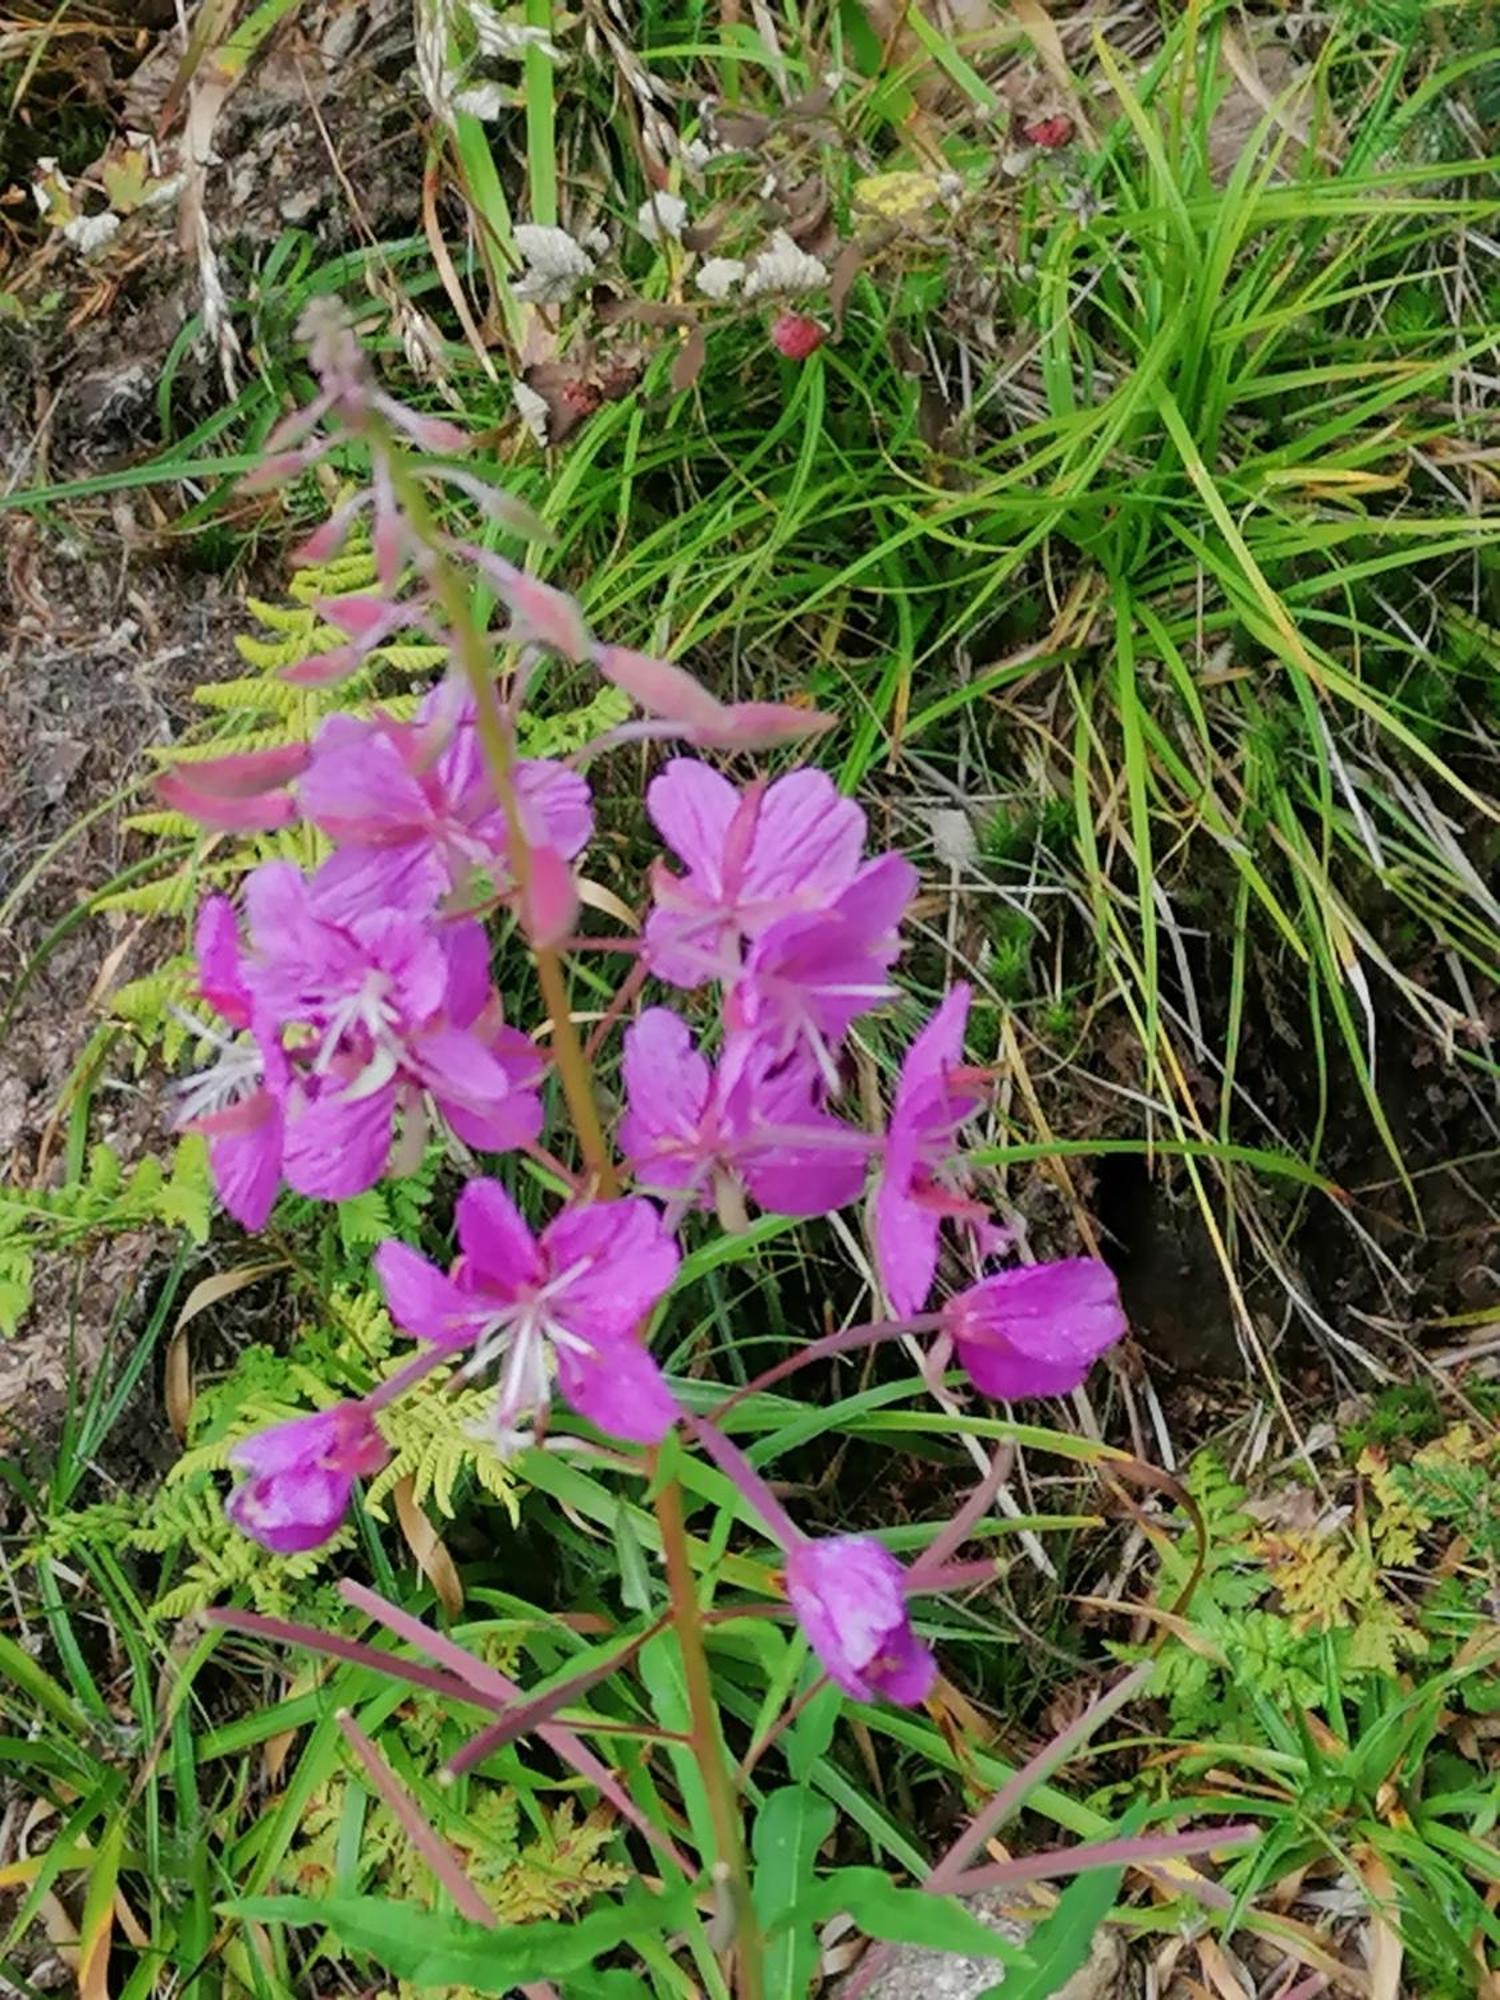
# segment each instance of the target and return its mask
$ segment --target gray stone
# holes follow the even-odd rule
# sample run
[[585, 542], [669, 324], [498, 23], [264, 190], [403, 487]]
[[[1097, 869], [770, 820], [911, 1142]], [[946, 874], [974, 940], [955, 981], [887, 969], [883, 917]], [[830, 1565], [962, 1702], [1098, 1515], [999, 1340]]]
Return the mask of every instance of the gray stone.
[[[881, 1968], [864, 1992], [864, 2000], [974, 2000], [992, 1988], [1004, 1988], [1005, 1966], [999, 1962], [909, 1946], [885, 1946]], [[1106, 1927], [1095, 1933], [1087, 1963], [1059, 1991], [1053, 2000], [1112, 2000], [1125, 1989], [1125, 1953], [1119, 1937]], [[1024, 1947], [1034, 1926], [1004, 1913], [1009, 1899], [1001, 1892], [991, 1892], [965, 1899], [970, 1912], [1013, 1943]]]

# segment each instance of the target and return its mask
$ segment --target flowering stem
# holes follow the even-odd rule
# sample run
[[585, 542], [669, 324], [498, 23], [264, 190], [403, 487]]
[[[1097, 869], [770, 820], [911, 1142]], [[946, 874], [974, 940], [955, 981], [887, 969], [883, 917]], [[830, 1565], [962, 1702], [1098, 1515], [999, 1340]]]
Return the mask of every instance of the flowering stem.
[[[513, 748], [493, 675], [491, 655], [485, 636], [472, 614], [463, 581], [443, 555], [441, 538], [418, 478], [399, 452], [387, 446], [390, 480], [410, 526], [426, 550], [425, 574], [451, 631], [457, 660], [473, 697], [479, 741], [506, 820], [511, 862], [523, 905], [530, 876], [530, 854], [512, 776]], [[618, 1191], [584, 1056], [571, 1015], [560, 959], [552, 948], [539, 946], [532, 948], [539, 982], [550, 1019], [555, 1065], [586, 1167], [603, 1197]]]
[[590, 1074], [570, 1011], [560, 960], [552, 948], [538, 948], [534, 952], [537, 974], [551, 1022], [554, 1060], [584, 1161], [602, 1197], [608, 1198], [618, 1193], [618, 1180], [609, 1154], [592, 1089]]
[[761, 1941], [752, 1901], [737, 1801], [729, 1775], [703, 1643], [701, 1618], [688, 1548], [680, 1488], [675, 1480], [666, 1480], [656, 1495], [655, 1508], [663, 1546], [675, 1628], [681, 1652], [692, 1723], [692, 1746], [703, 1780], [720, 1863], [727, 1872], [734, 1917], [742, 2000], [759, 2000], [762, 1993]]

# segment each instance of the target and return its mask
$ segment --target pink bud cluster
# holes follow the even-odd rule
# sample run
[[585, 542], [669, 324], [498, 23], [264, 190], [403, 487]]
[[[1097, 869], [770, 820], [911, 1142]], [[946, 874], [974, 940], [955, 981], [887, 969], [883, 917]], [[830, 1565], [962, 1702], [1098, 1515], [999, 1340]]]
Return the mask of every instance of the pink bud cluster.
[[[236, 1448], [246, 1479], [230, 1503], [237, 1524], [278, 1552], [316, 1547], [342, 1520], [354, 1483], [383, 1462], [377, 1410], [428, 1366], [449, 1360], [497, 1374], [496, 1428], [507, 1443], [544, 1416], [554, 1392], [610, 1438], [659, 1445], [682, 1414], [643, 1333], [678, 1275], [680, 1229], [703, 1208], [736, 1227], [747, 1208], [807, 1217], [867, 1203], [874, 1264], [898, 1324], [927, 1313], [945, 1224], [959, 1233], [976, 1273], [1010, 1243], [979, 1197], [961, 1137], [984, 1103], [987, 1078], [962, 1057], [971, 994], [955, 985], [907, 1050], [884, 1132], [857, 1123], [847, 1109], [845, 1044], [856, 1021], [889, 1003], [917, 872], [897, 853], [867, 854], [866, 815], [815, 768], [739, 785], [700, 757], [676, 756], [649, 783], [646, 810], [668, 853], [652, 864], [639, 967], [669, 993], [638, 1011], [623, 1033], [624, 1106], [614, 1137], [631, 1191], [607, 1199], [584, 1177], [535, 1233], [496, 1179], [475, 1173], [457, 1203], [458, 1258], [446, 1272], [394, 1239], [379, 1246], [374, 1264], [395, 1322], [419, 1344], [413, 1362], [373, 1397], [274, 1428]], [[332, 716], [309, 747], [184, 766], [163, 784], [171, 801], [214, 827], [271, 828], [303, 819], [333, 848], [314, 870], [271, 861], [246, 878], [242, 922], [223, 896], [206, 901], [197, 924], [198, 991], [223, 1025], [201, 1030], [216, 1060], [184, 1086], [183, 1122], [206, 1135], [224, 1207], [249, 1229], [264, 1227], [281, 1184], [321, 1200], [348, 1198], [419, 1157], [431, 1133], [449, 1134], [461, 1159], [536, 1146], [550, 1056], [504, 1019], [481, 913], [509, 912], [536, 947], [557, 944], [578, 922], [573, 870], [593, 834], [590, 789], [575, 761], [522, 759], [513, 750], [525, 665], [495, 708], [506, 754], [498, 768], [468, 684], [454, 672], [430, 690], [413, 722]], [[1066, 1392], [1125, 1329], [1112, 1277], [1085, 1259], [996, 1271], [949, 1296], [932, 1324], [981, 1392], [1007, 1398]], [[936, 1669], [907, 1622], [905, 1573], [876, 1541], [806, 1542], [745, 1472], [740, 1482], [785, 1545], [791, 1606], [830, 1677], [856, 1696], [921, 1700]], [[644, 711], [601, 744], [670, 734], [699, 748], [741, 749], [818, 731], [823, 718], [771, 704], [723, 704], [681, 668], [593, 640], [574, 601], [484, 550], [466, 549], [508, 609], [512, 642], [592, 664]], [[429, 450], [454, 446], [370, 388], [358, 350], [325, 330], [315, 420], [332, 417], [370, 442], [382, 584], [393, 592], [404, 563], [416, 570], [420, 620], [439, 631], [430, 535], [403, 512], [395, 431]], [[392, 604], [373, 601], [344, 627], [386, 632]], [[306, 421], [291, 443], [314, 453]], [[744, 1463], [719, 1440], [730, 1476]]]

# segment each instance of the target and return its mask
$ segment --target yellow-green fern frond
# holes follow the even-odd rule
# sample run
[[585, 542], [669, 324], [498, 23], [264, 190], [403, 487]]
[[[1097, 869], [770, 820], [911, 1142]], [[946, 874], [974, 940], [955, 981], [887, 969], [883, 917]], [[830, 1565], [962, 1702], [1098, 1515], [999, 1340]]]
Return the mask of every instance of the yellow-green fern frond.
[[493, 1424], [494, 1390], [483, 1386], [445, 1394], [447, 1371], [439, 1371], [382, 1413], [381, 1424], [393, 1456], [365, 1493], [367, 1510], [378, 1519], [386, 1518], [383, 1503], [397, 1483], [409, 1477], [413, 1483], [413, 1499], [421, 1507], [430, 1496], [444, 1519], [454, 1517], [454, 1493], [461, 1479], [470, 1474], [483, 1489], [506, 1508], [513, 1525], [518, 1518], [518, 1482], [485, 1433]]

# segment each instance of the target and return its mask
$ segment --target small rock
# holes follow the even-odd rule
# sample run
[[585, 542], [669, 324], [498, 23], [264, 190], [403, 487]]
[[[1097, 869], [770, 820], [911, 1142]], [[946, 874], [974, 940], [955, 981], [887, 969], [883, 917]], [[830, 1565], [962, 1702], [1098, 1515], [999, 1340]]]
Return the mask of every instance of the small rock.
[[[944, 1953], [921, 1947], [887, 1946], [883, 1966], [865, 1990], [865, 2000], [974, 2000], [994, 1988], [1004, 1989], [1006, 1967], [999, 1961]], [[1114, 2000], [1124, 1984], [1125, 1952], [1117, 1934], [1102, 1927], [1093, 1939], [1088, 1961], [1056, 1994], [1053, 2000]], [[967, 1910], [1012, 1943], [1024, 1947], [1034, 1926], [1005, 1912], [1009, 1899], [1004, 1892], [992, 1891], [965, 1899]]]

